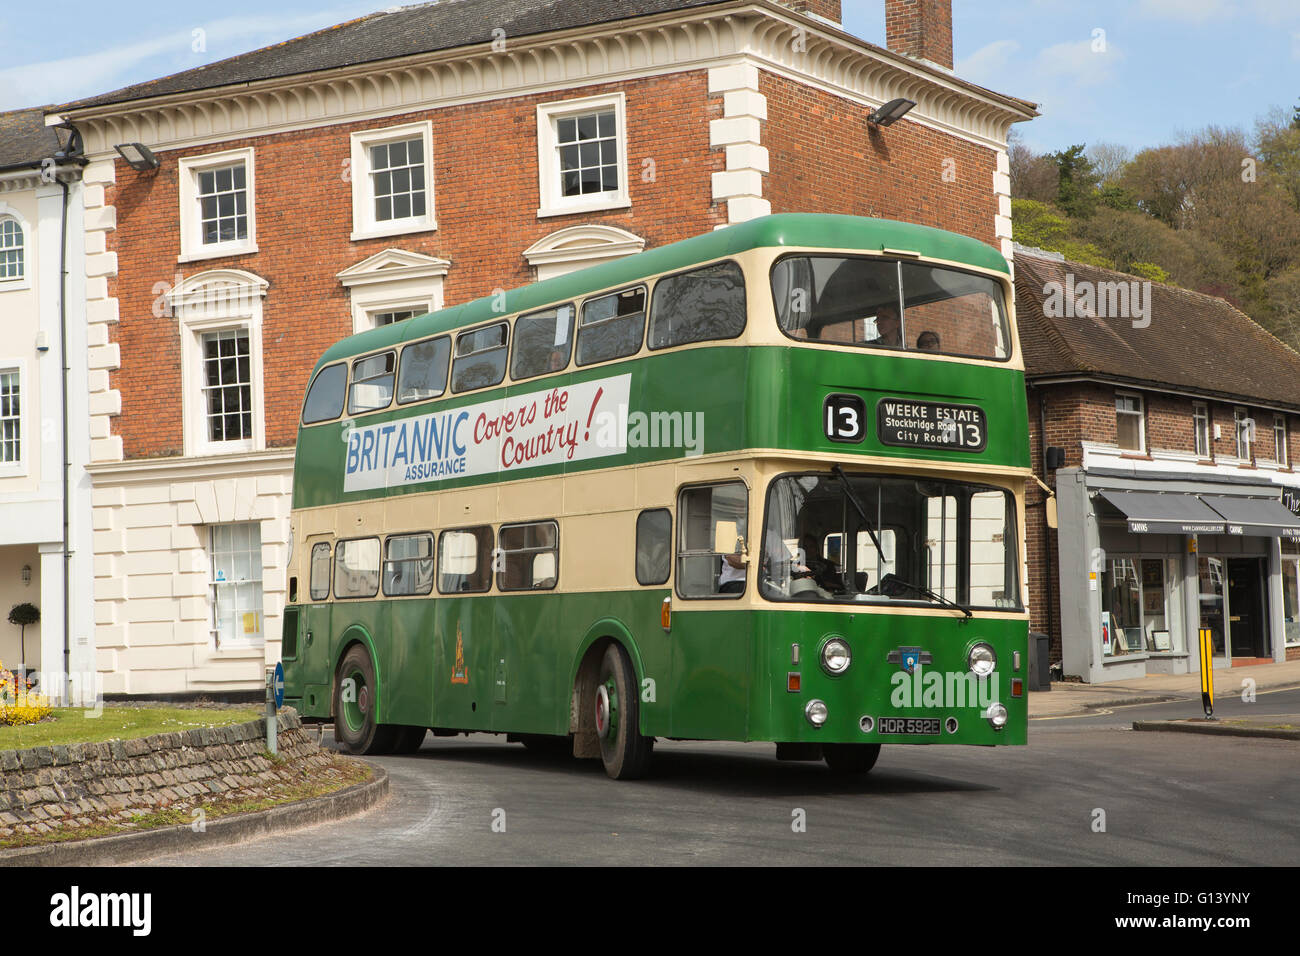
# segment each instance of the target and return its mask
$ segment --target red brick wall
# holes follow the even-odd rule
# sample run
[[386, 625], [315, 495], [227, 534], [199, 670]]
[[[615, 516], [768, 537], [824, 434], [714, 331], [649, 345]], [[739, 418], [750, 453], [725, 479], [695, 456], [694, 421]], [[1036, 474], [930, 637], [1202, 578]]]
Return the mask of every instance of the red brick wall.
[[766, 178], [764, 196], [772, 202], [772, 212], [827, 212], [903, 220], [962, 233], [996, 246], [995, 225], [997, 202], [991, 186], [996, 160], [994, 151], [903, 119], [885, 130], [870, 129], [864, 120], [870, 111], [828, 94], [764, 72], [760, 74], [760, 90], [767, 98], [768, 119], [763, 132], [763, 143], [769, 150], [771, 172]]
[[[267, 445], [291, 446], [307, 377], [319, 353], [352, 330], [348, 295], [336, 273], [390, 246], [441, 257], [454, 263], [443, 285], [447, 306], [533, 281], [523, 251], [542, 237], [568, 225], [595, 222], [619, 226], [647, 239], [647, 249], [707, 232], [726, 221], [726, 206], [711, 199], [711, 173], [725, 168], [725, 152], [709, 147], [709, 121], [722, 115], [722, 98], [708, 96], [705, 71], [627, 83], [408, 114], [383, 120], [232, 141], [159, 154], [163, 165], [154, 173], [138, 174], [118, 160], [116, 189], [107, 200], [117, 206], [117, 228], [108, 241], [118, 256], [118, 276], [109, 286], [119, 300], [120, 321], [113, 334], [121, 349], [123, 367], [110, 378], [122, 395], [123, 413], [113, 421], [128, 458], [179, 454], [182, 448], [181, 349], [176, 320], [151, 315], [155, 283], [172, 283], [177, 270], [187, 275], [218, 268], [245, 269], [270, 281], [263, 303], [263, 360]], [[617, 90], [627, 92], [628, 168], [633, 206], [628, 211], [538, 219], [537, 104]], [[350, 154], [350, 133], [426, 119], [432, 120], [436, 231], [352, 242], [351, 185], [340, 175]], [[254, 145], [257, 254], [176, 265], [179, 246], [177, 159]], [[656, 182], [642, 182], [643, 160], [655, 160]]]
[[952, 69], [953, 63], [952, 0], [886, 0], [886, 42], [889, 50], [929, 60]]

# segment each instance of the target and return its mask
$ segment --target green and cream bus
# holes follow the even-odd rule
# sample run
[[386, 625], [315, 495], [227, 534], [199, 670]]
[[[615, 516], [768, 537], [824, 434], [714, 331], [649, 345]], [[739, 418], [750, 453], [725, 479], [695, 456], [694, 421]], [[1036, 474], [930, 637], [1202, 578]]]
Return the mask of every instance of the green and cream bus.
[[1028, 620], [1022, 583], [1024, 482], [1030, 477], [1026, 401], [1006, 260], [972, 238], [898, 222], [825, 215], [775, 215], [347, 338], [320, 357], [306, 394], [296, 450], [289, 594], [282, 633], [286, 700], [308, 719], [333, 720], [337, 741], [351, 753], [408, 752], [435, 735], [491, 731], [531, 745], [560, 744], [623, 779], [645, 773], [655, 738], [774, 742], [779, 759], [824, 759], [834, 771], [869, 771], [884, 744], [1025, 744]]

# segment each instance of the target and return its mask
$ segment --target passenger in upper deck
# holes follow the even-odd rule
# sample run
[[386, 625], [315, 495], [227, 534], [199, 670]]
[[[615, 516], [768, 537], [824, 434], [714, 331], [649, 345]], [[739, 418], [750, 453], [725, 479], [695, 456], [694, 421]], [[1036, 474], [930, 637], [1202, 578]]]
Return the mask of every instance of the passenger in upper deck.
[[884, 305], [878, 308], [875, 319], [878, 337], [867, 341], [865, 344], [897, 347], [903, 345], [901, 337], [901, 324], [896, 306]]

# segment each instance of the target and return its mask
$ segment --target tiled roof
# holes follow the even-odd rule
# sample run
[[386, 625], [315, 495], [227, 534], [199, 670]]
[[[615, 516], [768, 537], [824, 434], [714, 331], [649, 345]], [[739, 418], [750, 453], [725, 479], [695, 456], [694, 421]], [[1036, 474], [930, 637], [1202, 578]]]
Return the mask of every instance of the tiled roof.
[[43, 158], [51, 156], [62, 147], [56, 130], [46, 127], [44, 120], [45, 108], [29, 108], [0, 113], [0, 168], [13, 166], [28, 165], [37, 166]]
[[729, 0], [441, 0], [379, 12], [274, 45], [176, 74], [64, 105], [57, 109], [75, 109], [271, 79], [464, 46], [493, 42], [495, 29], [503, 30], [507, 39], [722, 3]]
[[1215, 396], [1300, 408], [1300, 355], [1226, 301], [1173, 286], [1150, 282], [1149, 325], [1134, 328], [1134, 317], [1099, 317], [1096, 313], [1068, 315], [1051, 300], [1054, 292], [1071, 286], [1082, 293], [1087, 283], [1144, 282], [1133, 276], [1075, 262], [1041, 258], [1018, 251], [1015, 260], [1016, 308], [1028, 379], [1074, 374], [1092, 375], [1157, 387], [1164, 386]]

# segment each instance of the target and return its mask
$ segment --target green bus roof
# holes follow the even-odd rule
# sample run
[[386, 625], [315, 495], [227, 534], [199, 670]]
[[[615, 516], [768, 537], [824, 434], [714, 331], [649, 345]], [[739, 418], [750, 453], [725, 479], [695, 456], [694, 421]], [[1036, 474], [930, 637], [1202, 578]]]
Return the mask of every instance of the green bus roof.
[[1009, 274], [1007, 262], [996, 249], [970, 237], [929, 227], [895, 221], [840, 215], [812, 214], [781, 214], [768, 216], [509, 291], [505, 295], [506, 309], [494, 308], [494, 295], [344, 338], [326, 350], [316, 367], [367, 352], [509, 316], [606, 289], [763, 247], [804, 247], [880, 252], [887, 249], [912, 251], [928, 258], [940, 259]]

